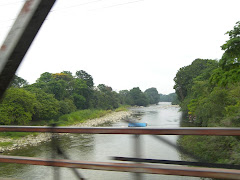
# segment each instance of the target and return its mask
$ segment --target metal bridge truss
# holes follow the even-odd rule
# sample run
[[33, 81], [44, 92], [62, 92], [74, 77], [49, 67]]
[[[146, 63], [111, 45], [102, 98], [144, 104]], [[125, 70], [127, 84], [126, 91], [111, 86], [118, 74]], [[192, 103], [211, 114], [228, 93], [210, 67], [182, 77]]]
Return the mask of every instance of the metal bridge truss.
[[[53, 148], [58, 154], [63, 156], [65, 159], [47, 159], [17, 156], [10, 156], [0, 155], [0, 162], [37, 165], [72, 168], [79, 179], [84, 179], [83, 176], [74, 168], [112, 171], [133, 172], [137, 180], [142, 179], [141, 173], [156, 174], [169, 175], [188, 176], [212, 178], [225, 179], [240, 179], [240, 165], [206, 163], [182, 161], [174, 161], [154, 159], [144, 159], [139, 157], [141, 148], [140, 141], [140, 135], [150, 135], [160, 140], [165, 142], [169, 145], [178, 148], [182, 153], [186, 154], [195, 159], [191, 153], [186, 151], [167, 141], [158, 135], [203, 135], [226, 136], [240, 136], [240, 128], [173, 128], [169, 129], [165, 128], [119, 128], [97, 127], [91, 128], [69, 127], [54, 127], [32, 126], [0, 126], [0, 132], [30, 132], [53, 133]], [[130, 161], [133, 163], [123, 163], [95, 162], [84, 161], [70, 160], [68, 156], [59, 148], [58, 143], [54, 138], [57, 133], [70, 133], [93, 134], [106, 134], [111, 135], [116, 134], [135, 135], [135, 147], [136, 157], [113, 157], [113, 160]], [[55, 174], [56, 179], [60, 179], [58, 174], [56, 169]], [[162, 165], [167, 164], [169, 165]]]
[[[79, 179], [84, 179], [75, 168], [112, 171], [133, 172], [138, 180], [142, 179], [141, 173], [172, 175], [201, 177], [225, 179], [240, 179], [240, 165], [219, 164], [201, 163], [201, 159], [179, 147], [171, 143], [164, 139], [158, 135], [205, 135], [228, 136], [240, 136], [240, 128], [180, 128], [170, 129], [148, 128], [87, 128], [59, 127], [15, 126], [0, 126], [0, 132], [14, 131], [17, 132], [49, 132], [53, 133], [52, 139], [54, 152], [58, 152], [52, 154], [52, 159], [47, 159], [27, 157], [9, 156], [0, 155], [0, 162], [7, 163], [30, 164], [34, 165], [55, 166], [55, 179], [61, 179], [58, 176], [58, 167], [65, 167], [72, 168], [74, 172]], [[16, 71], [25, 55], [56, 0], [26, 0], [24, 5], [10, 31], [3, 44], [0, 49], [0, 98], [3, 98], [4, 93], [14, 76]], [[56, 136], [56, 133], [70, 133], [93, 134], [125, 134], [134, 135], [135, 139], [134, 151], [136, 157], [113, 157], [114, 160], [126, 161], [130, 161], [133, 163], [118, 163], [96, 162], [69, 160], [69, 157], [59, 148]], [[141, 158], [141, 143], [140, 139], [141, 135], [151, 135], [184, 153], [197, 160], [196, 162], [176, 161], [153, 159], [145, 159]], [[60, 155], [65, 159], [56, 159], [56, 154]]]

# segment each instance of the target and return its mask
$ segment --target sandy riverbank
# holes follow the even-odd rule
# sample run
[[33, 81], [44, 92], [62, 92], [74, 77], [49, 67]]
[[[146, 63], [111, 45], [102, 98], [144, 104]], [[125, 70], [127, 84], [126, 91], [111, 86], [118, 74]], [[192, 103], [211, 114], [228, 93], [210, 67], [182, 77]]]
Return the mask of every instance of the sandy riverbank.
[[[0, 153], [7, 151], [10, 151], [15, 149], [19, 149], [23, 147], [30, 146], [35, 146], [43, 142], [48, 141], [51, 139], [51, 134], [49, 133], [40, 133], [37, 135], [30, 135], [22, 138], [16, 139], [4, 138], [0, 138], [0, 142], [12, 142], [12, 145], [7, 146], [3, 147], [0, 147]], [[130, 116], [131, 116], [132, 112], [130, 111], [122, 111], [118, 112], [113, 112], [102, 117], [101, 118], [91, 119], [83, 123], [81, 123], [73, 125], [71, 126], [88, 127], [92, 127], [97, 126], [104, 123], [111, 122], [117, 122], [121, 120]]]

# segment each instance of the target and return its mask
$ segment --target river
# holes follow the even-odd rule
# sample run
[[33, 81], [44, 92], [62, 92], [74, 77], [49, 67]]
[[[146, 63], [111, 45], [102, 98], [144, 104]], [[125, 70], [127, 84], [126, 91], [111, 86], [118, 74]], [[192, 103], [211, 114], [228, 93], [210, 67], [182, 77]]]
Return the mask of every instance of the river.
[[[68, 135], [64, 135], [60, 137], [60, 143], [63, 150], [71, 159], [78, 160], [98, 161], [113, 162], [110, 157], [115, 156], [123, 156], [127, 157], [134, 156], [134, 135], [92, 135], [70, 134]], [[181, 119], [181, 113], [178, 106], [171, 106], [170, 103], [161, 103], [148, 107], [138, 107], [130, 109], [134, 112], [134, 118], [138, 119], [139, 122], [146, 122], [149, 127], [173, 128], [179, 126]], [[0, 177], [30, 180], [48, 180], [53, 179], [53, 168], [51, 167], [28, 165], [6, 164], [1, 163], [0, 170]], [[180, 160], [180, 154], [175, 149], [156, 139], [149, 135], [141, 135], [142, 153], [142, 157], [145, 158], [173, 160]], [[116, 172], [107, 171], [87, 170], [79, 169], [78, 171], [87, 179], [92, 180], [117, 180], [134, 179], [134, 173]], [[13, 151], [7, 155], [27, 156], [46, 158], [51, 158], [51, 142], [47, 142], [35, 147], [29, 147]], [[176, 176], [156, 175], [144, 174], [142, 179], [153, 180], [199, 180], [200, 178]], [[77, 179], [71, 169], [67, 168], [60, 168], [60, 173], [61, 179], [73, 180]], [[104, 126], [117, 127], [127, 127], [127, 123], [123, 122], [118, 122], [111, 124], [104, 124]], [[177, 136], [163, 136], [171, 142], [176, 144]]]

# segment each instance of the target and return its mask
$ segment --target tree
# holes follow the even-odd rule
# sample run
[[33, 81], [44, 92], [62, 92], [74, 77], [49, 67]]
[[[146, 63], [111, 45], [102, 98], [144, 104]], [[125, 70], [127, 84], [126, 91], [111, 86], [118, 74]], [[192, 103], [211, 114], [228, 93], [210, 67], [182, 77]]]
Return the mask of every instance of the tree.
[[223, 87], [234, 84], [235, 83], [240, 82], [240, 68], [234, 68], [228, 69], [216, 68], [218, 69], [214, 70], [212, 75], [210, 79], [210, 82], [212, 86], [219, 86]]
[[226, 51], [222, 54], [222, 57], [219, 62], [220, 67], [214, 71], [214, 72], [210, 80], [211, 84], [214, 86], [218, 85], [219, 86], [227, 86], [240, 81], [240, 21], [238, 22], [237, 22], [233, 29], [225, 33], [229, 35], [229, 40], [225, 41], [227, 42], [221, 46], [222, 50]]
[[18, 88], [23, 87], [28, 85], [28, 82], [22, 78], [16, 75], [15, 75], [12, 81], [11, 82], [10, 87], [14, 87]]
[[119, 105], [119, 101], [118, 94], [114, 91], [112, 91], [112, 88], [103, 84], [99, 84], [97, 88], [94, 92], [94, 100], [96, 103], [96, 107], [102, 109], [110, 109], [117, 108]]
[[176, 93], [171, 93], [167, 95], [161, 94], [159, 94], [160, 100], [160, 102], [172, 102], [172, 104], [179, 104], [179, 103]]
[[[191, 70], [187, 73], [185, 70], [180, 72], [176, 77], [175, 89], [179, 97], [181, 96], [181, 91], [185, 90], [186, 94], [181, 100], [181, 109], [186, 106], [189, 113], [189, 118], [193, 119], [193, 125], [207, 127], [240, 127], [240, 121], [239, 119], [240, 115], [240, 21], [235, 24], [233, 30], [226, 32], [229, 36], [229, 40], [224, 44], [221, 47], [224, 52], [217, 66], [209, 66], [205, 69], [200, 71], [195, 68], [196, 76], [190, 75], [193, 80], [186, 80], [183, 78], [186, 78], [184, 73], [191, 74]], [[180, 138], [180, 143], [186, 148], [193, 151], [198, 156], [202, 158], [207, 158], [206, 160], [210, 162], [224, 162], [230, 164], [238, 164], [240, 160], [240, 156], [237, 154], [239, 147], [239, 137], [217, 137], [185, 136]]]
[[233, 29], [234, 30], [227, 31], [229, 32], [225, 33], [229, 35], [229, 39], [226, 43], [221, 46], [222, 50], [226, 51], [224, 52], [220, 61], [220, 66], [224, 69], [228, 69], [235, 68], [235, 67], [239, 68], [240, 64], [240, 21], [238, 22], [237, 22]]
[[90, 88], [94, 87], [92, 86], [94, 85], [92, 76], [83, 70], [78, 71], [76, 73], [76, 77], [80, 79], [84, 79], [82, 80], [86, 81], [87, 86]]
[[74, 103], [72, 99], [65, 99], [60, 101], [59, 102], [60, 107], [59, 112], [60, 115], [68, 114], [77, 110], [77, 108]]
[[120, 90], [118, 94], [119, 96], [120, 104], [124, 104], [123, 105], [127, 104], [131, 104], [133, 103], [128, 103], [129, 93], [129, 91], [127, 90], [121, 90], [121, 92]]
[[129, 105], [146, 106], [149, 104], [149, 103], [147, 98], [145, 94], [141, 91], [139, 87], [134, 87], [136, 88], [131, 89], [129, 93], [130, 96], [132, 101], [132, 104]]
[[60, 108], [59, 101], [56, 99], [55, 99], [53, 94], [48, 94], [43, 91], [43, 90], [35, 88], [25, 88], [27, 89], [32, 93], [35, 95], [37, 101], [35, 105], [35, 111], [33, 115], [33, 120], [49, 120], [58, 117]]
[[77, 94], [84, 95], [82, 96], [87, 96], [89, 92], [88, 93], [89, 89], [86, 83], [87, 82], [82, 79], [74, 79], [73, 84], [73, 92]]
[[35, 108], [34, 108], [37, 102], [35, 95], [23, 89], [17, 88], [11, 88], [6, 91], [6, 92], [5, 96], [2, 101], [0, 105], [0, 124], [9, 125], [14, 125], [12, 124], [20, 125], [24, 125], [29, 123], [32, 119], [32, 117], [34, 113]]
[[66, 74], [73, 78], [72, 72], [68, 71], [63, 71], [60, 73]]
[[[92, 89], [87, 86], [87, 82], [82, 79], [79, 79], [77, 78], [72, 81], [72, 94], [74, 98], [74, 102], [77, 108], [80, 109], [78, 108], [84, 109], [89, 108], [89, 103], [92, 96]], [[79, 101], [81, 102], [78, 102]]]
[[152, 104], [156, 104], [160, 101], [160, 97], [156, 88], [150, 88], [146, 90], [145, 91], [144, 93], [148, 99], [149, 103]]
[[52, 81], [47, 84], [45, 92], [52, 94], [54, 94], [55, 98], [58, 100], [64, 100], [62, 99], [66, 98], [67, 94], [66, 88], [67, 90], [68, 85], [66, 81], [61, 79], [62, 80], [58, 80]]
[[54, 79], [55, 80], [61, 80], [68, 81], [68, 82], [72, 80], [73, 79], [73, 75], [72, 77], [71, 72], [67, 71], [63, 71], [62, 73], [56, 73], [52, 74], [52, 76]]
[[73, 95], [74, 103], [78, 110], [79, 109], [86, 109], [86, 98], [84, 96], [74, 93]]
[[194, 79], [198, 77], [198, 80], [204, 80], [209, 79], [210, 75], [211, 76], [213, 69], [216, 69], [218, 66], [218, 62], [214, 60], [204, 59], [197, 59], [193, 61], [191, 65], [180, 68], [176, 75], [176, 76], [174, 79], [175, 83], [174, 88], [178, 97], [181, 102], [184, 100], [187, 95], [191, 94], [192, 88], [192, 87], [194, 84]]
[[[54, 94], [54, 96], [57, 100], [61, 101], [62, 105], [64, 104], [62, 101], [64, 101], [64, 99], [71, 99], [74, 103], [77, 108], [84, 109], [89, 108], [89, 104], [93, 91], [93, 81], [92, 76], [85, 72], [86, 71], [81, 70], [76, 72], [76, 76], [74, 77], [73, 77], [71, 72], [69, 71], [63, 71], [60, 73], [56, 73], [52, 74], [47, 72], [43, 73], [41, 76], [33, 86], [41, 89], [45, 92], [49, 94]], [[66, 108], [65, 110], [61, 109], [66, 112]]]
[[47, 83], [53, 80], [53, 77], [51, 73], [47, 72], [43, 73], [40, 75], [40, 79], [39, 77], [36, 82], [39, 83]]
[[112, 109], [111, 105], [109, 103], [105, 93], [98, 90], [94, 90], [93, 97], [91, 103], [92, 106], [97, 109], [103, 109], [105, 110]]
[[223, 88], [216, 87], [210, 94], [210, 95], [206, 97], [201, 99], [198, 103], [195, 112], [197, 119], [196, 123], [201, 126], [213, 126], [214, 123], [219, 124], [220, 119], [222, 119], [223, 118], [225, 113], [226, 113], [226, 109], [225, 107], [231, 104], [231, 100], [229, 96], [228, 90], [227, 90]]

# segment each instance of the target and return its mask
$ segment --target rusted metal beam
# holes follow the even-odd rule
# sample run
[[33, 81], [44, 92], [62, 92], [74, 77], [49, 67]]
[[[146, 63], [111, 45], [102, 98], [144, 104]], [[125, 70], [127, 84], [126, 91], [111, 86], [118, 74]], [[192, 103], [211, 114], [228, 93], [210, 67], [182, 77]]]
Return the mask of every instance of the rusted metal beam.
[[54, 128], [45, 126], [0, 126], [0, 132], [44, 132], [65, 133], [71, 133], [92, 134], [131, 134], [152, 135], [206, 135], [227, 136], [240, 136], [240, 128], [194, 128], [196, 127], [190, 128], [141, 128], [124, 128], [102, 127], [69, 127], [63, 127], [59, 126]]
[[179, 165], [192, 166], [207, 167], [214, 168], [218, 168], [235, 169], [240, 169], [240, 165], [225, 164], [209, 163], [200, 162], [184, 161], [171, 160], [153, 159], [138, 158], [126, 157], [112, 157], [113, 160], [123, 161], [136, 162], [150, 163], [167, 164]]
[[0, 98], [2, 98], [3, 94], [9, 85], [11, 81], [14, 76], [16, 71], [25, 55], [44, 21], [50, 10], [54, 4], [56, 0], [26, 0], [26, 1], [17, 18], [5, 40], [2, 45], [0, 49]]
[[184, 176], [204, 177], [208, 178], [231, 179], [240, 179], [240, 170], [210, 168], [206, 168], [188, 167], [182, 166], [154, 165], [144, 164], [138, 165], [140, 164], [120, 163], [94, 162], [80, 161], [68, 160], [58, 159], [52, 160], [48, 160], [40, 158], [25, 157], [17, 156], [6, 156], [0, 155], [0, 162], [6, 163], [28, 164], [32, 165], [55, 166], [60, 167], [77, 168], [97, 170], [115, 171], [128, 172], [133, 172], [153, 174], [173, 175]]

